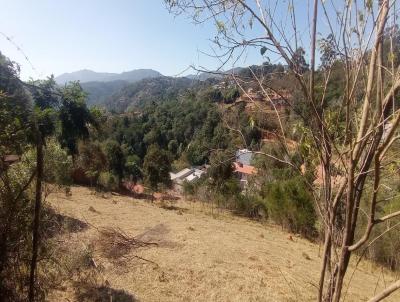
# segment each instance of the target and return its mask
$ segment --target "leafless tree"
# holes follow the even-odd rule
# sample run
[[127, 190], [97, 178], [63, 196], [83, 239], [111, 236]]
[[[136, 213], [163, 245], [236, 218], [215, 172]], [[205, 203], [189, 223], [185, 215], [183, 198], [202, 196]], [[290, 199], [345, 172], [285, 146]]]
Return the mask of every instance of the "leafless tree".
[[[321, 186], [311, 185], [322, 224], [324, 237], [324, 247], [318, 291], [318, 301], [340, 301], [343, 295], [344, 279], [349, 267], [350, 255], [367, 247], [374, 227], [400, 216], [400, 210], [380, 217], [377, 209], [382, 190], [382, 178], [387, 176], [389, 163], [393, 160], [393, 149], [399, 137], [400, 109], [394, 104], [400, 87], [400, 70], [393, 51], [393, 29], [397, 27], [397, 0], [362, 0], [344, 1], [312, 0], [297, 2], [292, 1], [234, 0], [165, 0], [172, 13], [189, 15], [195, 23], [214, 22], [218, 33], [213, 40], [214, 44], [211, 53], [220, 63], [220, 68], [213, 72], [220, 72], [229, 65], [234, 65], [242, 55], [254, 48], [259, 49], [262, 55], [268, 54], [278, 62], [284, 62], [288, 68], [288, 76], [295, 80], [300, 96], [295, 100], [286, 99], [291, 106], [300, 101], [309, 114], [299, 113], [313, 153], [321, 168], [323, 180]], [[343, 117], [343, 122], [334, 119], [327, 103], [327, 92], [332, 84], [332, 75], [334, 68], [339, 68], [343, 82], [343, 90], [340, 96], [341, 104], [336, 115]], [[282, 142], [286, 142], [285, 131], [281, 121], [281, 114], [275, 107], [269, 95], [274, 89], [261, 77], [253, 72], [253, 79], [258, 85], [265, 98], [274, 107], [279, 123], [278, 131]], [[380, 301], [400, 287], [400, 283], [396, 282], [370, 301]], [[241, 78], [231, 73], [232, 78], [241, 89], [243, 94], [247, 93]], [[364, 230], [358, 236], [360, 216], [365, 216], [368, 222]], [[361, 210], [361, 204], [365, 199], [369, 208], [365, 212]], [[308, 53], [309, 65], [304, 60], [304, 50]], [[317, 69], [317, 62], [321, 62], [321, 67]], [[338, 128], [338, 124], [344, 125], [343, 129]], [[299, 170], [294, 163], [288, 163]]]

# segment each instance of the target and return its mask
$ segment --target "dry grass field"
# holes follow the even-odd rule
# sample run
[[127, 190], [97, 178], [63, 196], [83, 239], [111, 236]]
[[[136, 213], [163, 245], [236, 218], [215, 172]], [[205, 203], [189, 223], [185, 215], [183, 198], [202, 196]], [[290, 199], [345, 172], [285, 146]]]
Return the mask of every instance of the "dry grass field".
[[[55, 193], [49, 196], [48, 200], [51, 206], [60, 214], [75, 218], [87, 223], [89, 227], [83, 231], [64, 235], [65, 244], [70, 243], [71, 249], [92, 247], [93, 251], [93, 260], [106, 287], [101, 287], [87, 290], [107, 292], [113, 296], [113, 301], [316, 301], [316, 287], [321, 259], [319, 255], [321, 249], [318, 245], [283, 231], [277, 227], [234, 216], [225, 212], [211, 212], [210, 208], [197, 203], [180, 201], [169, 204], [151, 203], [144, 200], [136, 200], [130, 197], [115, 195], [104, 198], [83, 187], [73, 187], [72, 196], [67, 197], [62, 193]], [[352, 266], [349, 275], [354, 273], [351, 285], [345, 297], [344, 301], [364, 301], [396, 277], [369, 262], [362, 262], [355, 271]], [[99, 233], [105, 228], [119, 229], [124, 233], [146, 242], [153, 242], [158, 244], [132, 250], [117, 260], [106, 257], [100, 247], [104, 242]], [[51, 293], [50, 301], [93, 301], [82, 293], [79, 297], [69, 283], [63, 290]], [[400, 293], [392, 296], [388, 301], [400, 301]]]

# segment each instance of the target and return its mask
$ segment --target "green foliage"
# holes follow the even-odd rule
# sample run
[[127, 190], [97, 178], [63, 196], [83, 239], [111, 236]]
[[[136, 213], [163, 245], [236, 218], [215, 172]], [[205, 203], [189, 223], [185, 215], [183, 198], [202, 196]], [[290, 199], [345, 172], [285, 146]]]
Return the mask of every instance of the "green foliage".
[[31, 92], [33, 96], [35, 102], [35, 106], [37, 106], [40, 110], [44, 110], [50, 108], [55, 108], [59, 103], [59, 98], [58, 89], [55, 81], [53, 75], [47, 79], [38, 81], [31, 82]]
[[31, 128], [32, 128], [31, 116], [32, 112], [32, 101], [29, 95], [18, 78], [19, 69], [17, 65], [4, 56], [0, 53], [0, 137], [0, 157], [1, 157], [7, 154], [22, 154], [25, 147], [31, 138], [32, 134]]
[[140, 167], [140, 159], [138, 156], [134, 155], [131, 155], [127, 156], [124, 169], [125, 171], [125, 175], [127, 175], [131, 180], [136, 182], [137, 181], [143, 176]]
[[261, 46], [260, 53], [262, 56], [263, 56], [267, 50], [267, 49], [264, 45], [262, 48]]
[[54, 134], [56, 127], [57, 118], [55, 109], [53, 108], [47, 108], [41, 109], [40, 107], [36, 106], [35, 107], [35, 116], [37, 123], [38, 129], [43, 138], [49, 137], [50, 136]]
[[62, 149], [58, 142], [54, 139], [50, 139], [46, 141], [46, 147], [44, 151], [44, 174], [46, 182], [47, 182], [59, 185], [71, 185], [72, 183], [71, 172], [72, 174], [72, 161], [71, 157], [67, 154], [66, 150]]
[[86, 95], [77, 81], [76, 83], [71, 83], [67, 85], [62, 89], [61, 106], [59, 116], [61, 126], [60, 137], [60, 141], [62, 146], [68, 149], [69, 153], [73, 155], [77, 154], [77, 143], [79, 139], [86, 140], [89, 136], [88, 124], [95, 124], [95, 121], [85, 103]]
[[233, 103], [240, 95], [239, 90], [235, 87], [229, 87], [223, 91], [223, 99], [224, 103], [229, 104]]
[[322, 38], [319, 42], [319, 47], [322, 54], [321, 57], [321, 67], [324, 68], [329, 68], [337, 58], [339, 54], [338, 53], [336, 49], [334, 34], [329, 34], [326, 38]]
[[216, 106], [208, 102], [188, 99], [183, 101], [177, 100], [171, 100], [155, 105], [151, 105], [144, 107], [142, 115], [124, 115], [122, 118], [113, 116], [110, 120], [106, 136], [113, 139], [124, 146], [125, 155], [135, 155], [139, 157], [142, 163], [147, 149], [151, 144], [156, 144], [161, 148], [170, 152], [176, 160], [185, 153], [186, 157], [190, 165], [200, 165], [208, 162], [209, 152], [212, 149], [226, 148], [230, 144], [229, 133], [226, 128], [224, 128]]
[[119, 183], [118, 176], [115, 175], [109, 172], [100, 172], [97, 183], [101, 188], [107, 191], [113, 191], [118, 190], [119, 186]]
[[30, 130], [30, 122], [28, 114], [29, 110], [29, 103], [18, 103], [14, 98], [10, 97], [5, 94], [0, 92], [0, 117], [1, 115], [0, 124], [0, 157], [7, 154], [21, 154], [23, 151], [23, 147], [28, 142]]
[[300, 233], [308, 237], [313, 237], [315, 234], [315, 225], [317, 217], [315, 212], [312, 197], [301, 177], [295, 177], [290, 179], [277, 181], [269, 184], [265, 186], [263, 194], [266, 200], [269, 215], [273, 220], [289, 230], [293, 232]]
[[266, 203], [264, 199], [257, 195], [251, 194], [241, 194], [237, 196], [235, 203], [235, 212], [239, 214], [245, 215], [252, 218], [261, 218], [265, 219], [268, 218], [268, 208]]
[[218, 190], [217, 192], [221, 194], [222, 196], [227, 197], [234, 197], [238, 196], [241, 192], [241, 189], [239, 181], [236, 177], [231, 176], [219, 185]]
[[107, 158], [102, 149], [101, 145], [96, 142], [89, 142], [79, 142], [78, 147], [79, 156], [76, 161], [76, 167], [81, 169], [86, 175], [96, 183], [99, 176], [101, 172], [107, 170]]
[[173, 172], [177, 172], [182, 170], [188, 167], [190, 164], [188, 160], [187, 155], [186, 153], [183, 153], [181, 157], [176, 160], [172, 162], [171, 167], [172, 165], [172, 170]]
[[[371, 244], [368, 245], [365, 250], [360, 248], [359, 253], [368, 258], [393, 270], [398, 270], [400, 267], [400, 240], [398, 228], [399, 219], [394, 219], [375, 225], [371, 232], [370, 239]], [[383, 189], [379, 192], [376, 217], [382, 217], [398, 211], [400, 211], [400, 174], [391, 172], [388, 173], [392, 177], [382, 179], [382, 185]], [[372, 182], [363, 193], [363, 196], [361, 204], [361, 210], [365, 212], [369, 211], [371, 198], [373, 193]], [[364, 215], [360, 215], [357, 222], [356, 237], [357, 239], [361, 238], [364, 234], [368, 224], [368, 216]], [[394, 169], [398, 170], [398, 166]]]
[[[20, 169], [22, 165], [15, 165], [10, 171], [3, 173], [0, 182], [0, 279], [0, 300], [5, 301], [26, 301], [26, 281], [28, 277], [31, 249], [32, 202], [31, 195], [24, 191], [23, 188], [28, 181], [32, 171]], [[14, 273], [17, 268], [19, 270], [19, 274]], [[19, 172], [13, 169], [19, 169]]]
[[199, 100], [205, 100], [214, 103], [218, 103], [222, 101], [223, 100], [223, 96], [221, 91], [222, 90], [211, 87], [205, 87], [197, 91], [196, 98]]
[[32, 204], [32, 199], [30, 182], [33, 178], [32, 162], [28, 165], [18, 162], [8, 167], [2, 164], [3, 155], [17, 154], [22, 155], [29, 147], [29, 143], [32, 137], [32, 125], [31, 121], [32, 107], [31, 99], [18, 78], [19, 70], [18, 66], [9, 60], [0, 53], [0, 301], [26, 301], [26, 294], [31, 246]]
[[292, 69], [298, 73], [301, 74], [305, 73], [309, 68], [309, 66], [306, 62], [305, 57], [305, 50], [302, 48], [300, 47], [296, 49], [291, 59], [292, 65]]
[[182, 185], [183, 194], [186, 196], [192, 196], [194, 195], [196, 191], [196, 187], [194, 182], [192, 182], [184, 181]]
[[88, 94], [87, 101], [87, 106], [96, 106], [94, 105], [102, 106], [107, 100], [111, 98], [113, 94], [117, 93], [123, 88], [128, 85], [128, 82], [121, 80], [114, 80], [116, 81], [104, 82], [100, 82], [94, 81], [81, 83], [83, 90]]
[[123, 112], [145, 107], [153, 103], [158, 104], [163, 101], [175, 98], [193, 85], [193, 81], [189, 79], [185, 78], [160, 77], [156, 78], [150, 79], [145, 79], [125, 86], [106, 100], [105, 104], [108, 109], [118, 112]]
[[224, 194], [224, 195], [228, 193], [231, 189], [235, 189], [231, 181], [227, 181], [232, 179], [233, 175], [233, 158], [232, 153], [225, 151], [226, 152], [220, 151], [212, 154], [210, 161], [210, 166], [207, 171], [208, 175], [211, 179], [211, 185], [215, 190]]
[[113, 140], [110, 140], [106, 142], [105, 149], [105, 153], [107, 158], [108, 166], [109, 170], [117, 176], [121, 181], [124, 175], [125, 165], [125, 160], [123, 152], [121, 147], [117, 142]]
[[144, 159], [143, 169], [145, 184], [149, 186], [152, 191], [159, 189], [161, 186], [170, 187], [171, 185], [171, 181], [169, 173], [171, 170], [171, 161], [170, 156], [167, 151], [161, 150], [157, 145], [153, 145], [148, 148], [147, 154]]

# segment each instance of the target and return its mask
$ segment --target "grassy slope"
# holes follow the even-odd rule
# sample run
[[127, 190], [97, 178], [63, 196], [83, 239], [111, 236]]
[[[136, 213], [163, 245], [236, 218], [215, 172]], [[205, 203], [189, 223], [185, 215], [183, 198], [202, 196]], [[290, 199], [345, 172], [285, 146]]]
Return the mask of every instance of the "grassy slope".
[[[155, 204], [122, 196], [113, 196], [107, 199], [94, 195], [86, 188], [77, 187], [72, 189], [72, 197], [66, 198], [64, 194], [56, 193], [49, 197], [50, 204], [59, 212], [89, 222], [92, 226], [86, 232], [76, 234], [78, 240], [85, 244], [89, 244], [98, 237], [98, 232], [94, 227], [117, 227], [130, 234], [137, 235], [147, 231], [145, 239], [161, 243], [158, 247], [147, 248], [136, 251], [137, 255], [156, 262], [158, 266], [135, 259], [129, 260], [127, 265], [117, 266], [95, 253], [96, 263], [104, 267], [103, 274], [113, 288], [125, 290], [135, 295], [141, 301], [315, 301], [316, 287], [321, 259], [319, 255], [319, 246], [297, 237], [290, 238], [288, 234], [271, 225], [264, 225], [224, 213], [211, 215], [209, 206], [205, 207], [198, 204], [179, 202], [174, 205], [187, 210], [166, 210]], [[380, 275], [381, 269], [367, 262], [363, 262], [355, 273], [346, 301], [363, 301], [373, 295], [376, 285], [378, 291], [384, 284]], [[394, 278], [391, 274], [385, 273], [384, 279], [387, 284]], [[400, 301], [399, 293], [387, 301]], [[93, 207], [97, 212], [90, 211], [88, 207]]]

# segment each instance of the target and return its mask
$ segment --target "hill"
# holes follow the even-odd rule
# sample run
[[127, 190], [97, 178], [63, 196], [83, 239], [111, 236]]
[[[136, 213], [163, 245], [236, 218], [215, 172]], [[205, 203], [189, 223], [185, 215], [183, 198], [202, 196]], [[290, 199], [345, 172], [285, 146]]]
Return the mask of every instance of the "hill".
[[138, 69], [120, 73], [111, 73], [97, 72], [90, 70], [85, 69], [83, 70], [77, 71], [69, 73], [65, 73], [58, 76], [55, 79], [57, 83], [62, 85], [70, 81], [80, 81], [81, 83], [90, 82], [100, 82], [121, 81], [134, 82], [139, 81], [146, 78], [150, 78], [159, 77], [163, 75], [157, 71], [150, 69]]
[[160, 77], [155, 78], [150, 78], [126, 85], [108, 98], [105, 103], [105, 105], [108, 109], [117, 111], [118, 112], [123, 112], [134, 107], [139, 107], [151, 102], [158, 102], [176, 97], [187, 89], [193, 86], [197, 81], [186, 78]]
[[103, 82], [89, 82], [81, 83], [81, 86], [86, 93], [88, 94], [87, 103], [88, 106], [98, 105], [102, 105], [114, 94], [121, 90], [125, 86], [129, 85], [129, 82], [121, 80], [115, 80], [117, 81]]
[[[234, 216], [226, 212], [210, 208], [210, 204], [202, 205], [197, 202], [178, 201], [173, 204], [157, 202], [152, 204], [145, 201], [115, 194], [107, 198], [96, 195], [87, 188], [73, 187], [72, 196], [66, 199], [64, 193], [51, 194], [48, 199], [52, 207], [65, 217], [70, 217], [89, 226], [84, 231], [66, 234], [60, 240], [64, 246], [70, 246], [72, 260], [83, 249], [96, 265], [107, 285], [103, 287], [104, 297], [90, 300], [90, 295], [99, 294], [94, 283], [85, 288], [81, 283], [70, 284], [63, 291], [53, 292], [48, 301], [109, 301], [108, 292], [113, 294], [113, 301], [123, 297], [129, 301], [315, 301], [321, 260], [319, 246], [306, 240], [284, 232], [280, 228]], [[367, 261], [362, 261], [356, 270], [352, 263], [351, 270], [355, 272], [346, 296], [346, 301], [364, 301], [393, 281], [395, 275]], [[118, 258], [109, 258], [102, 254], [99, 230], [112, 229], [158, 245], [132, 250]], [[384, 301], [399, 301], [400, 293], [396, 293]], [[90, 246], [93, 252], [89, 255]]]

